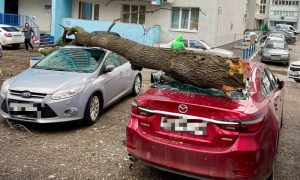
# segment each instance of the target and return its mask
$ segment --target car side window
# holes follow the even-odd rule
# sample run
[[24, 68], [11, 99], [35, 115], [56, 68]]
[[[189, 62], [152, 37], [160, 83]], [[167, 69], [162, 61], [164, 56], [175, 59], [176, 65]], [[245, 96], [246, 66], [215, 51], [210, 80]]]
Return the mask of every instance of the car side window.
[[121, 64], [122, 65], [128, 62], [128, 60], [122, 56], [120, 56], [120, 60]]
[[267, 75], [263, 69], [261, 79], [261, 88], [264, 95], [266, 96], [273, 90], [272, 87], [271, 83]]
[[276, 80], [274, 76], [268, 68], [266, 68], [265, 71], [267, 75], [269, 78], [272, 88], [273, 89], [275, 89], [277, 85], [277, 84]]
[[110, 53], [107, 57], [105, 62], [105, 66], [109, 65], [113, 65], [113, 66], [117, 67], [121, 65], [121, 59], [119, 55], [115, 53]]
[[183, 40], [183, 42], [186, 48], [187, 46], [188, 48], [188, 40]]
[[205, 49], [205, 48], [199, 41], [191, 40], [190, 41], [190, 48], [201, 49]]

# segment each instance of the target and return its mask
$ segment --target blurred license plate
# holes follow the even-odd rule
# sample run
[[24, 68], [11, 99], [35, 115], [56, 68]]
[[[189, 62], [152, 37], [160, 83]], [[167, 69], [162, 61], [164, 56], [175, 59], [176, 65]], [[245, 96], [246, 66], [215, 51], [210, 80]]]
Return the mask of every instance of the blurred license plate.
[[14, 117], [25, 117], [36, 118], [38, 113], [38, 111], [37, 104], [32, 103], [30, 102], [26, 103], [14, 102], [9, 102], [9, 113]]
[[207, 123], [199, 122], [189, 122], [189, 120], [185, 119], [170, 119], [162, 116], [160, 125], [162, 129], [170, 131], [185, 132], [190, 134], [199, 135], [205, 135], [206, 133], [206, 131]]

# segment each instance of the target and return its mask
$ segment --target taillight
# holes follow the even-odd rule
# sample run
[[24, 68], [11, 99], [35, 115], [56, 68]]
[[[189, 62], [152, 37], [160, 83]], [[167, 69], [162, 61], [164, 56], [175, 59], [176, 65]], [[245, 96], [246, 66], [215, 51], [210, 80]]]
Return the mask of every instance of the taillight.
[[136, 100], [134, 100], [131, 105], [131, 112], [134, 114], [142, 116], [146, 116], [147, 117], [152, 115], [152, 114], [148, 112], [145, 110], [144, 111], [144, 107], [140, 107]]
[[258, 131], [263, 125], [264, 121], [263, 122], [263, 117], [259, 117], [261, 118], [249, 119], [241, 121], [239, 124], [231, 125], [232, 124], [220, 125], [221, 128], [225, 130], [234, 131], [244, 133], [253, 133]]
[[7, 37], [12, 37], [12, 34], [10, 33], [5, 33], [3, 34]]

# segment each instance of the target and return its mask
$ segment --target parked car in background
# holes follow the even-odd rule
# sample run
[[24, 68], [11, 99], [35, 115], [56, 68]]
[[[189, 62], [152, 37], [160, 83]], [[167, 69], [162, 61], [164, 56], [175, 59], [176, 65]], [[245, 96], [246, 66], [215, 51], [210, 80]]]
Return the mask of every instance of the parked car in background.
[[270, 33], [268, 37], [268, 38], [272, 39], [270, 38], [280, 38], [281, 40], [285, 40], [285, 38], [283, 34], [279, 33]]
[[270, 40], [266, 41], [262, 49], [262, 53], [261, 62], [278, 62], [283, 63], [286, 65], [288, 65], [290, 60], [290, 55], [289, 48], [286, 42], [282, 40]]
[[[184, 39], [184, 43], [187, 50], [190, 50], [195, 52], [204, 53], [215, 55], [218, 55], [224, 57], [230, 57], [230, 58], [234, 57], [234, 53], [230, 51], [224, 49], [216, 48], [211, 47], [209, 44], [202, 40], [192, 40]], [[171, 48], [171, 44], [172, 44], [174, 40], [168, 43], [155, 44], [154, 47], [163, 48]]]
[[140, 160], [160, 169], [198, 178], [221, 179], [268, 179], [273, 177], [280, 128], [282, 123], [282, 114], [284, 98], [284, 83], [276, 78], [263, 63], [249, 62], [249, 88], [245, 92], [237, 90], [231, 92], [229, 97], [224, 95], [224, 92], [214, 89], [204, 89], [176, 81], [156, 82], [145, 92], [136, 97], [132, 104], [130, 118], [126, 128], [126, 145], [128, 153], [132, 162]]
[[42, 59], [31, 68], [24, 71], [18, 75], [7, 80], [2, 84], [0, 96], [1, 114], [4, 118], [37, 123], [52, 123], [79, 120], [83, 120], [86, 124], [91, 125], [96, 122], [97, 118], [102, 110], [111, 105], [123, 97], [129, 94], [136, 95], [140, 92], [142, 79], [141, 73], [131, 69], [131, 65], [126, 59], [119, 55], [104, 49], [72, 46], [68, 46], [54, 52]]
[[279, 33], [283, 35], [284, 35], [285, 39], [285, 40], [288, 44], [292, 44], [296, 42], [296, 35], [295, 37], [294, 33], [289, 32], [285, 30], [277, 30], [269, 32], [267, 36], [271, 33]]
[[252, 36], [254, 36], [256, 40], [256, 38], [257, 34], [254, 32], [252, 32], [246, 31], [244, 35], [244, 41], [250, 41]]
[[20, 45], [20, 44], [24, 43], [24, 36], [22, 32], [16, 28], [12, 26], [1, 24], [0, 25], [0, 42], [2, 46], [6, 46], [10, 45], [14, 47], [14, 48], [18, 48]]
[[294, 61], [294, 63], [293, 61], [289, 67], [288, 72], [288, 77], [293, 79], [298, 82], [300, 82], [300, 61]]
[[288, 31], [293, 32], [295, 34], [299, 34], [299, 30], [296, 30], [292, 25], [284, 24], [277, 24], [275, 27], [275, 29], [284, 29]]

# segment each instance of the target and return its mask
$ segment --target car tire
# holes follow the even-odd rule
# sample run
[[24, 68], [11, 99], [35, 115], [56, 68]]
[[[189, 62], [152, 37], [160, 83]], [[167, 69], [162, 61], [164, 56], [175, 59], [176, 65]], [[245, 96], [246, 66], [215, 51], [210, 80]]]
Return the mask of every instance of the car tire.
[[138, 74], [135, 78], [132, 88], [131, 96], [136, 96], [140, 93], [141, 89], [142, 82], [142, 78], [140, 74]]
[[294, 79], [296, 82], [300, 83], [300, 79]]
[[84, 116], [83, 123], [86, 125], [90, 126], [94, 124], [97, 120], [98, 117], [101, 112], [102, 108], [102, 100], [99, 95], [95, 94], [94, 94], [92, 95], [91, 95], [86, 106]]
[[15, 49], [18, 49], [20, 46], [20, 44], [14, 44], [11, 46]]

